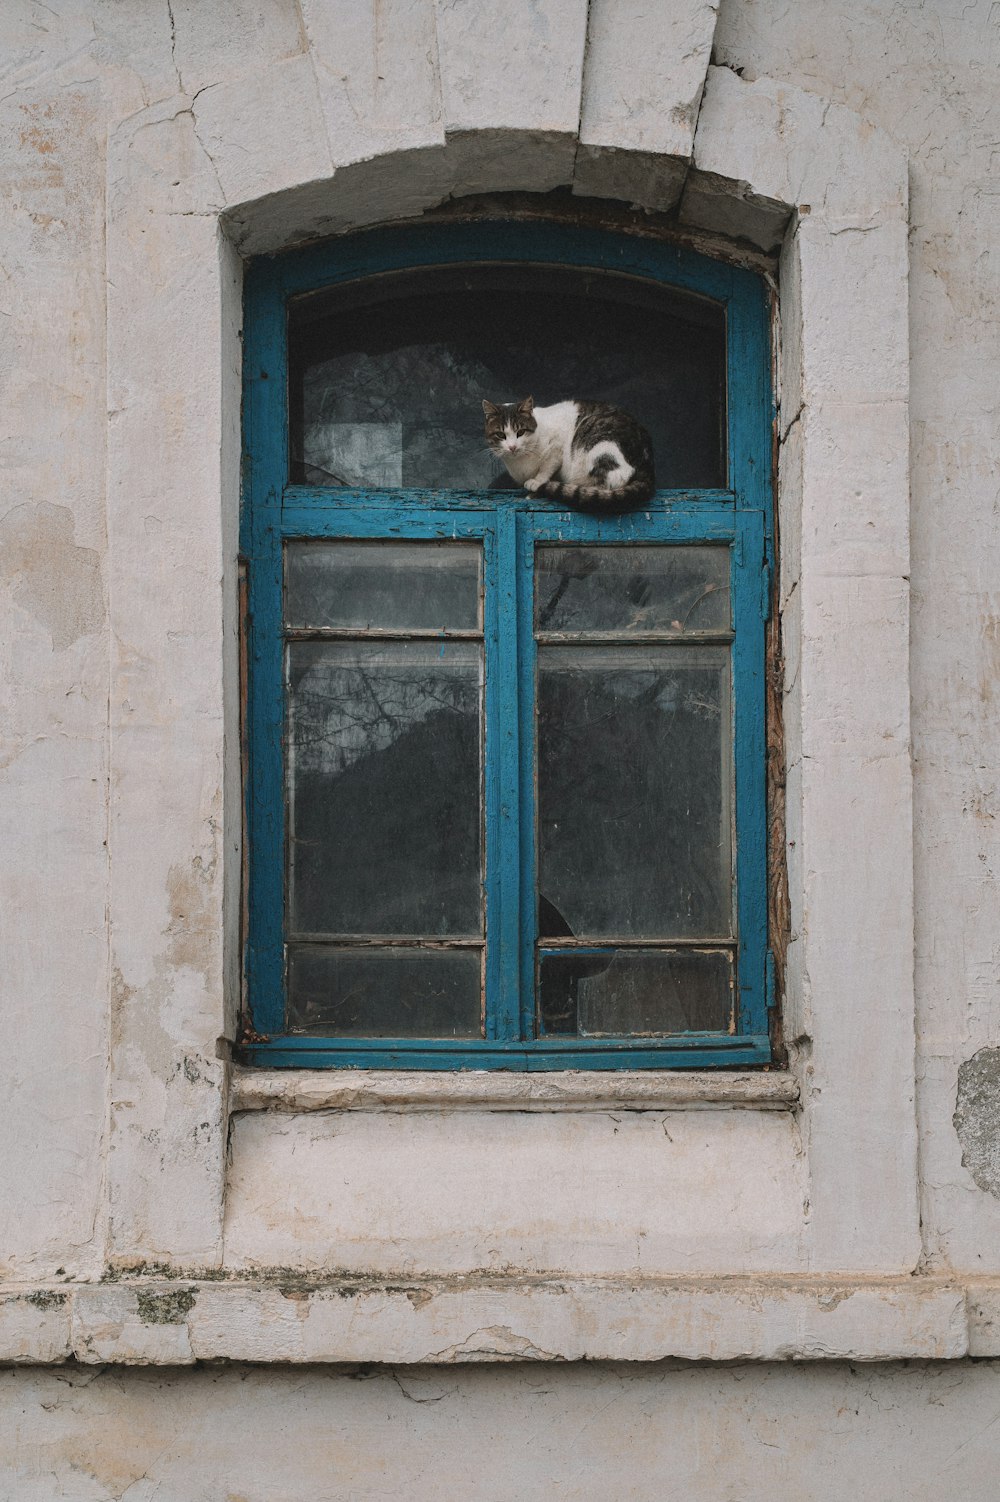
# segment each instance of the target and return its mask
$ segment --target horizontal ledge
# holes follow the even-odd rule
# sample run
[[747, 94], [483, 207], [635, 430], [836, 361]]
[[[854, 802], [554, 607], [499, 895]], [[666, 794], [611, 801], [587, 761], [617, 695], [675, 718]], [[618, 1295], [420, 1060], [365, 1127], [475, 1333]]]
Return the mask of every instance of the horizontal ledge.
[[[471, 502], [444, 506], [428, 495], [422, 505], [398, 506], [346, 501], [336, 505], [286, 503], [281, 510], [261, 507], [262, 521], [271, 523], [284, 540], [320, 540], [327, 537], [366, 539], [445, 541], [482, 538], [495, 529], [497, 511], [488, 512]], [[752, 507], [736, 509], [707, 503], [703, 506], [648, 506], [622, 515], [562, 510], [545, 512], [544, 516], [529, 507], [504, 507], [534, 517], [534, 540], [539, 546], [549, 543], [560, 546], [579, 543], [640, 544], [650, 540], [679, 545], [730, 544], [736, 534], [739, 516], [760, 513]], [[622, 524], [628, 524], [628, 535], [623, 537]]]
[[927, 1279], [734, 1277], [710, 1279], [578, 1279], [472, 1274], [454, 1278], [382, 1279], [361, 1275], [307, 1280], [284, 1268], [204, 1279], [129, 1277], [101, 1284], [0, 1289], [0, 1361], [37, 1364], [61, 1362], [186, 1365], [196, 1362], [450, 1364], [528, 1361], [655, 1361], [674, 1358], [696, 1361], [954, 1359], [983, 1352], [979, 1308], [987, 1300], [953, 1281]]
[[346, 643], [376, 641], [395, 642], [428, 641], [435, 643], [443, 641], [468, 642], [482, 642], [484, 634], [482, 630], [466, 630], [442, 628], [402, 628], [394, 629], [378, 627], [285, 627], [282, 631], [283, 639], [290, 642], [326, 641]]
[[256, 1034], [235, 1048], [236, 1063], [271, 1069], [350, 1070], [361, 1069], [411, 1073], [420, 1071], [527, 1074], [669, 1071], [747, 1070], [771, 1064], [771, 1045], [767, 1034], [713, 1032], [602, 1038], [559, 1035], [527, 1041], [470, 1039], [351, 1038], [295, 1033]]
[[722, 951], [728, 953], [736, 949], [738, 941], [735, 937], [713, 937], [693, 939], [678, 938], [662, 939], [625, 936], [603, 936], [592, 938], [581, 936], [566, 937], [539, 935], [537, 939], [537, 949], [543, 954], [558, 952], [600, 952], [623, 949], [645, 951], [660, 955], [670, 955], [678, 951], [690, 951], [716, 953]]
[[[639, 939], [629, 936], [603, 936], [598, 938], [546, 936], [538, 936], [537, 947], [541, 954], [560, 952], [597, 953], [622, 949], [648, 951], [658, 955], [672, 955], [679, 950], [713, 953], [729, 953], [737, 948], [737, 938], [671, 939]], [[404, 948], [436, 951], [450, 949], [482, 949], [486, 941], [481, 937], [441, 937], [390, 934], [315, 932], [293, 930], [286, 933], [285, 944], [292, 944], [352, 948]]]
[[[606, 631], [582, 629], [574, 632], [535, 631], [535, 640], [541, 645], [577, 647], [594, 645], [629, 646], [659, 645], [670, 646], [725, 645], [735, 640], [735, 632], [724, 629], [712, 631], [662, 630]], [[484, 640], [484, 631], [441, 628], [284, 627], [281, 634], [284, 641], [293, 643], [324, 642], [349, 644], [359, 642], [443, 642], [478, 643]]]
[[366, 934], [348, 935], [331, 933], [290, 931], [286, 934], [285, 943], [289, 944], [352, 948], [404, 948], [437, 951], [449, 949], [482, 949], [486, 941], [482, 938], [441, 938]]
[[[492, 490], [477, 490], [458, 487], [442, 489], [425, 487], [379, 488], [290, 484], [283, 491], [284, 504], [296, 506], [315, 504], [346, 506], [377, 503], [388, 505], [427, 508], [456, 506], [492, 509], [500, 505], [552, 515], [567, 509], [552, 499], [541, 499], [517, 487]], [[648, 501], [625, 512], [595, 509], [584, 511], [578, 514], [609, 518], [690, 503], [699, 506], [712, 505], [732, 508], [736, 502], [736, 491], [721, 487], [659, 488]]]
[[575, 647], [608, 645], [622, 647], [653, 645], [670, 646], [726, 645], [735, 640], [735, 632], [730, 630], [706, 631], [689, 631], [683, 630], [599, 632], [582, 629], [574, 633], [535, 631], [535, 639], [539, 645]]
[[625, 1073], [575, 1070], [536, 1074], [465, 1071], [297, 1070], [235, 1067], [230, 1088], [230, 1111], [270, 1110], [290, 1112], [317, 1110], [425, 1110], [550, 1111], [667, 1110], [711, 1106], [775, 1109], [790, 1108], [798, 1099], [798, 1084], [791, 1074], [779, 1071]]

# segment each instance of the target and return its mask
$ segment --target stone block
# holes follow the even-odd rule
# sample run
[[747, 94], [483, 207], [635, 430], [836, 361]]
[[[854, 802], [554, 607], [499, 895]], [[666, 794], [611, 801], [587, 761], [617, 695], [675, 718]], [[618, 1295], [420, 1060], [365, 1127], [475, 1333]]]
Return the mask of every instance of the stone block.
[[808, 559], [812, 578], [907, 578], [910, 564], [909, 535], [905, 517], [900, 516], [896, 496], [907, 483], [909, 452], [908, 410], [905, 401], [863, 402], [847, 401], [810, 403], [802, 411], [795, 443], [802, 448], [802, 496], [798, 524], [801, 551]]
[[780, 248], [791, 218], [789, 205], [754, 192], [745, 182], [736, 182], [720, 175], [691, 168], [686, 175], [679, 210], [679, 217], [682, 224], [736, 241], [745, 241], [763, 252], [773, 253]]
[[172, 0], [167, 8], [171, 34], [168, 43], [180, 86], [189, 95], [228, 79], [262, 73], [284, 60], [308, 50], [297, 0], [227, 0], [226, 5], [205, 4], [203, 0]]
[[111, 1361], [125, 1365], [191, 1365], [195, 1359], [191, 1349], [188, 1316], [196, 1301], [196, 1291], [189, 1285], [168, 1283], [135, 1289], [111, 1285], [78, 1289], [74, 1297], [71, 1334], [72, 1352], [77, 1361], [87, 1364]]
[[384, 153], [444, 144], [435, 0], [382, 0], [376, 5], [357, 4], [357, 0], [301, 0], [303, 21], [308, 37], [332, 160], [336, 167]]
[[810, 92], [765, 77], [746, 83], [730, 68], [710, 67], [708, 71], [694, 143], [693, 166], [699, 172], [740, 185], [737, 193], [838, 221], [860, 224], [905, 221], [907, 202], [906, 156], [891, 138], [852, 111]]
[[881, 221], [834, 221], [809, 214], [799, 220], [794, 244], [800, 261], [799, 281], [801, 344], [801, 400], [810, 403], [823, 399], [840, 402], [906, 403], [909, 393], [909, 342], [906, 288], [908, 276], [906, 223], [902, 217]]
[[224, 205], [231, 205], [265, 196], [292, 183], [328, 178], [332, 170], [331, 152], [313, 64], [309, 55], [298, 55], [252, 75], [206, 86], [190, 104], [197, 134], [217, 176]]
[[580, 148], [574, 188], [580, 194], [618, 198], [668, 212], [678, 200], [691, 154], [695, 127], [718, 11], [716, 0], [663, 0], [653, 7], [636, 0], [593, 0], [589, 8], [586, 57], [579, 129]]
[[66, 1360], [70, 1354], [71, 1293], [61, 1288], [35, 1288], [30, 1290], [0, 1294], [0, 1350], [3, 1361], [15, 1364], [55, 1364]]
[[475, 0], [457, 0], [437, 8], [437, 30], [443, 115], [447, 133], [499, 128], [577, 134], [580, 117], [588, 6], [585, 0], [496, 0], [487, 7]]
[[[909, 754], [909, 696], [906, 678], [899, 673], [907, 662], [908, 584], [902, 576], [829, 576], [803, 581], [801, 615], [801, 679], [803, 702], [803, 753], [816, 764], [842, 755], [873, 763], [885, 757]], [[822, 863], [831, 874], [837, 872], [842, 851], [835, 860], [825, 856]], [[895, 810], [886, 809], [886, 835], [895, 822]], [[855, 853], [862, 858], [871, 852], [862, 849]], [[902, 860], [902, 849], [895, 850], [896, 858]]]

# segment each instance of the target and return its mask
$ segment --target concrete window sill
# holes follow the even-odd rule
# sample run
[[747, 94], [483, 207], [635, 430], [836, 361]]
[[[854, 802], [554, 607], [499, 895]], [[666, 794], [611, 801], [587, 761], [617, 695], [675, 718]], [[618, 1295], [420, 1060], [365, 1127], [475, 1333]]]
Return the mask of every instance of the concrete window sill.
[[255, 1278], [136, 1278], [102, 1284], [0, 1289], [0, 1361], [30, 1364], [66, 1362], [175, 1366], [207, 1361], [428, 1364], [565, 1360], [658, 1361], [670, 1357], [696, 1361], [953, 1359], [997, 1354], [1000, 1289], [993, 1281], [975, 1287], [936, 1278], [882, 1278], [565, 1279], [481, 1276], [386, 1281], [362, 1276], [310, 1281], [285, 1269], [261, 1269]]
[[396, 1111], [461, 1110], [526, 1112], [581, 1111], [658, 1111], [694, 1108], [790, 1109], [798, 1102], [798, 1084], [790, 1073], [779, 1071], [636, 1072], [572, 1071], [532, 1075], [473, 1071], [461, 1072], [277, 1070], [234, 1068], [230, 1091], [231, 1112], [262, 1110], [293, 1112], [340, 1110]]

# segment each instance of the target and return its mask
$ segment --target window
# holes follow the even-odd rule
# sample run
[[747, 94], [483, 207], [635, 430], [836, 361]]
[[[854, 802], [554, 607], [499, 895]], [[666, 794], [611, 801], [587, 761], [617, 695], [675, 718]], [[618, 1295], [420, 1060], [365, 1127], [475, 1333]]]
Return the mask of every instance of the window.
[[[772, 557], [767, 315], [764, 287], [753, 274], [660, 242], [558, 226], [498, 223], [374, 232], [251, 265], [247, 287], [245, 373], [246, 475], [242, 545], [248, 572], [248, 1060], [279, 1065], [519, 1069], [692, 1067], [768, 1060], [763, 641]], [[573, 395], [617, 401], [652, 432], [660, 491], [643, 510], [619, 516], [588, 515], [527, 496], [497, 470], [482, 440], [481, 397], [509, 400], [531, 392], [540, 404]]]

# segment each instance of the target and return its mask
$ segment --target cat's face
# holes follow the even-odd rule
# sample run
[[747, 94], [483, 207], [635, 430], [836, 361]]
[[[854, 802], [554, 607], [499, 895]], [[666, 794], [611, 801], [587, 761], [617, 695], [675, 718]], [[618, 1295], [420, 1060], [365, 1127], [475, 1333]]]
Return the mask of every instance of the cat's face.
[[529, 447], [537, 427], [533, 398], [530, 396], [516, 403], [504, 404], [494, 404], [486, 400], [482, 403], [485, 419], [485, 434], [488, 447], [499, 458], [516, 454]]

